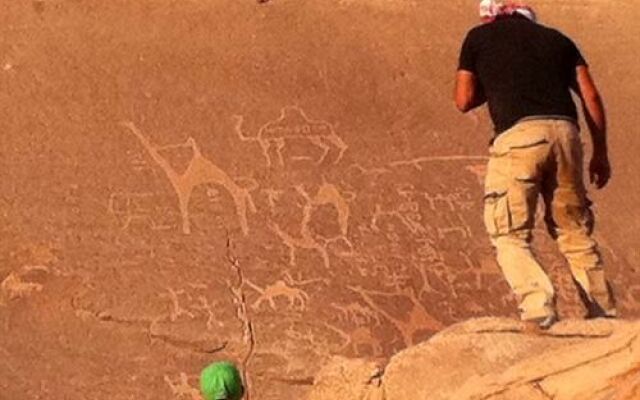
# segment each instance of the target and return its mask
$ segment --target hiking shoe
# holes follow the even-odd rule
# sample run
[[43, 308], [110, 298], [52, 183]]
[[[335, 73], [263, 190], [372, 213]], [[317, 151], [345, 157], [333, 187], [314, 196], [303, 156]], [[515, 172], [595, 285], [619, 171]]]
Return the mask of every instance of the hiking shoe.
[[552, 325], [558, 321], [557, 314], [551, 314], [551, 315], [530, 319], [524, 321], [528, 328], [534, 328], [531, 330], [548, 330]]

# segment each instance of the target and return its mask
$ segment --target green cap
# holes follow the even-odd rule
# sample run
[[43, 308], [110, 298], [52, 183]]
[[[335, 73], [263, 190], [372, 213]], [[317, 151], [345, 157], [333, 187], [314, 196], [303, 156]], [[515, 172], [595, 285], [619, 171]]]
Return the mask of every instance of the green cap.
[[206, 367], [202, 372], [200, 376], [200, 388], [205, 400], [241, 400], [244, 390], [240, 373], [233, 363], [225, 361], [213, 363]]

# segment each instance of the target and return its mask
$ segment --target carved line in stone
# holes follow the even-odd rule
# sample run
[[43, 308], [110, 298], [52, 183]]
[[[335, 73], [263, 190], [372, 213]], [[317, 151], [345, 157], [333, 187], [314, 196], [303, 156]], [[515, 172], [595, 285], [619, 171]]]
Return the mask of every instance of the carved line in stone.
[[250, 193], [248, 189], [241, 187], [220, 168], [202, 155], [195, 139], [189, 136], [186, 143], [172, 147], [188, 147], [193, 151], [193, 155], [184, 173], [178, 174], [169, 162], [159, 152], [160, 147], [152, 144], [138, 129], [133, 122], [125, 121], [121, 124], [128, 129], [133, 135], [137, 137], [142, 145], [152, 158], [164, 172], [175, 191], [178, 198], [179, 207], [182, 219], [182, 229], [184, 234], [189, 234], [191, 230], [189, 214], [189, 202], [193, 191], [197, 186], [205, 184], [216, 184], [225, 188], [234, 200], [237, 216], [244, 235], [248, 235], [249, 229], [247, 218], [247, 209], [255, 214], [256, 209]]
[[[321, 149], [323, 153], [316, 163], [320, 165], [334, 148], [338, 150], [338, 155], [333, 163], [337, 164], [342, 158], [349, 146], [335, 132], [333, 125], [326, 121], [309, 119], [302, 109], [296, 106], [287, 106], [281, 109], [280, 118], [268, 122], [260, 128], [256, 136], [252, 137], [245, 136], [242, 130], [244, 116], [234, 115], [236, 133], [242, 142], [257, 142], [261, 148], [268, 168], [273, 164], [270, 153], [270, 149], [274, 145], [279, 165], [284, 166], [284, 161], [282, 153], [288, 139], [305, 139], [315, 146]], [[291, 125], [292, 120], [297, 125]]]
[[[360, 295], [363, 300], [373, 309], [383, 316], [393, 324], [400, 333], [404, 341], [406, 346], [415, 345], [413, 337], [415, 333], [421, 330], [439, 331], [445, 326], [431, 315], [417, 297], [412, 288], [404, 288], [399, 291], [389, 293], [380, 291], [366, 289], [354, 286], [348, 286], [349, 289]], [[408, 322], [401, 317], [397, 317], [388, 312], [378, 305], [372, 296], [392, 297], [397, 296], [402, 296], [410, 300], [413, 306], [409, 314]]]
[[414, 167], [421, 172], [423, 169], [420, 163], [433, 162], [438, 162], [461, 161], [478, 161], [482, 160], [485, 161], [489, 159], [487, 156], [465, 155], [453, 155], [449, 156], [430, 156], [420, 157], [409, 160], [403, 160], [391, 162], [389, 165], [394, 166], [392, 167], [409, 165]]
[[166, 375], [164, 375], [164, 381], [166, 382], [175, 398], [179, 400], [183, 400], [186, 395], [186, 398], [191, 398], [191, 400], [202, 400], [199, 390], [191, 386], [188, 381], [188, 376], [182, 371], [175, 381], [170, 378]]
[[159, 223], [153, 218], [153, 211], [145, 206], [144, 201], [151, 198], [156, 195], [153, 193], [115, 192], [110, 195], [108, 203], [108, 212], [113, 215], [118, 222], [122, 224], [121, 229], [126, 231], [136, 221], [147, 224], [153, 230], [163, 230], [170, 229], [172, 226]]
[[[283, 230], [274, 222], [270, 222], [270, 227], [289, 249], [289, 257], [290, 265], [296, 266], [296, 249], [316, 250], [319, 253], [323, 261], [325, 268], [330, 269], [330, 261], [327, 249], [328, 244], [340, 241], [347, 244], [351, 250], [353, 246], [347, 236], [350, 213], [350, 208], [347, 200], [339, 191], [335, 185], [323, 182], [316, 194], [312, 197], [307, 193], [302, 185], [296, 185], [295, 190], [305, 199], [305, 204], [303, 208], [303, 215], [300, 227], [300, 237], [293, 237]], [[312, 214], [316, 207], [327, 204], [332, 205], [336, 210], [338, 214], [338, 221], [340, 228], [340, 234], [335, 237], [324, 239], [323, 243], [319, 243], [313, 236], [309, 225], [311, 220]]]
[[336, 333], [343, 339], [344, 343], [339, 351], [351, 351], [354, 356], [361, 356], [360, 349], [363, 347], [370, 347], [374, 356], [381, 356], [383, 353], [382, 341], [373, 334], [370, 328], [363, 326], [358, 326], [351, 330], [347, 331], [338, 328], [330, 324], [324, 323], [327, 328]]
[[272, 310], [276, 311], [277, 307], [275, 301], [276, 297], [282, 297], [286, 299], [290, 308], [302, 311], [306, 310], [306, 306], [309, 296], [307, 292], [293, 286], [295, 285], [304, 285], [319, 282], [326, 282], [326, 279], [294, 280], [289, 273], [285, 272], [283, 280], [278, 280], [272, 284], [262, 288], [245, 278], [245, 283], [261, 295], [258, 298], [252, 305], [252, 309], [259, 309], [264, 300], [268, 303]]

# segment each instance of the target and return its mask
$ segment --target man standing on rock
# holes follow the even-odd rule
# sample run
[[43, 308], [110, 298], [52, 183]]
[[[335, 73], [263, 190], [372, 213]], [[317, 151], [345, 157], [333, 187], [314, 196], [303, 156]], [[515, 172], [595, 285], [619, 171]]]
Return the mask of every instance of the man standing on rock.
[[606, 120], [603, 104], [585, 61], [575, 44], [560, 32], [537, 24], [534, 10], [520, 4], [501, 4], [493, 0], [483, 0], [479, 6], [483, 24], [472, 29], [467, 35], [462, 46], [456, 80], [455, 101], [459, 111], [466, 112], [487, 102], [496, 133], [491, 146], [485, 186], [484, 220], [497, 254], [497, 260], [510, 286], [518, 298], [521, 318], [548, 329], [556, 320], [554, 287], [530, 250], [538, 196], [542, 195], [545, 206], [545, 221], [549, 231], [567, 260], [588, 310], [587, 318], [614, 317], [616, 313], [614, 302], [606, 280], [596, 242], [591, 236], [594, 221], [583, 180], [583, 156], [575, 105], [571, 96], [571, 89], [580, 96], [593, 144], [593, 155], [589, 167], [590, 180], [599, 189], [606, 185], [610, 177], [606, 138]]

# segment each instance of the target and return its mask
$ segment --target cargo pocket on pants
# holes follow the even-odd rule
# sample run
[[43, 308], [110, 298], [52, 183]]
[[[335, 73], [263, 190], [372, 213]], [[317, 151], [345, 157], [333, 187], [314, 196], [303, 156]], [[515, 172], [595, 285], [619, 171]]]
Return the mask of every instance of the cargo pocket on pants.
[[485, 194], [484, 199], [484, 221], [486, 229], [490, 236], [494, 237], [503, 235], [509, 232], [510, 216], [507, 192], [506, 190], [502, 191], [492, 191]]

